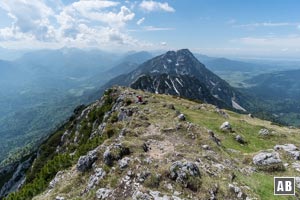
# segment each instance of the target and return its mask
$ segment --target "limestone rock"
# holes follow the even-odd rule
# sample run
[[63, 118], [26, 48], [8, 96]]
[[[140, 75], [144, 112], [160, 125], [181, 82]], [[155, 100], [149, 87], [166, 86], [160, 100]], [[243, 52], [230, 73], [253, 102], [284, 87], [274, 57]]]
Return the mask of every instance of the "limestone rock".
[[141, 191], [138, 190], [134, 192], [132, 196], [132, 199], [135, 200], [154, 200], [149, 194], [141, 192]]
[[229, 184], [229, 187], [230, 191], [231, 191], [237, 195], [235, 196], [239, 199], [246, 199], [247, 197], [248, 196], [244, 194], [240, 188], [241, 187], [236, 186], [232, 184]]
[[91, 168], [93, 163], [98, 159], [97, 152], [96, 148], [95, 150], [93, 150], [87, 153], [87, 155], [83, 156], [80, 157], [77, 163], [77, 166], [76, 167], [78, 171], [83, 172]]
[[259, 135], [264, 136], [266, 136], [270, 135], [270, 131], [267, 129], [264, 128], [259, 131]]
[[224, 131], [232, 131], [232, 129], [231, 124], [227, 121], [223, 123], [220, 127], [221, 130]]
[[283, 150], [293, 157], [296, 160], [300, 160], [300, 152], [297, 147], [293, 144], [285, 144], [283, 145], [275, 145], [274, 148], [276, 150]]
[[173, 163], [172, 164], [170, 168], [170, 178], [176, 181], [176, 182], [181, 183], [184, 187], [188, 187], [193, 190], [195, 190], [197, 189], [192, 187], [194, 186], [190, 184], [190, 180], [193, 179], [199, 178], [200, 176], [200, 172], [198, 167], [195, 163], [188, 161], [177, 161]]
[[262, 152], [258, 154], [253, 157], [253, 162], [255, 165], [262, 166], [268, 165], [277, 164], [282, 162], [280, 158], [278, 153], [276, 152], [266, 153], [268, 152]]
[[95, 170], [95, 174], [91, 175], [89, 179], [89, 184], [88, 182], [87, 190], [93, 189], [100, 181], [101, 180], [105, 177], [106, 173], [102, 168], [96, 168]]
[[52, 189], [56, 186], [59, 181], [64, 178], [63, 173], [62, 171], [59, 171], [56, 175], [54, 179], [49, 183], [49, 188]]
[[128, 157], [124, 157], [124, 158], [118, 161], [119, 167], [122, 169], [126, 168], [128, 165], [131, 159]]
[[114, 144], [108, 147], [107, 148], [103, 155], [103, 158], [106, 165], [112, 166], [114, 161], [120, 160], [123, 156], [131, 154], [129, 148], [125, 147], [121, 144]]
[[185, 121], [186, 119], [185, 115], [184, 114], [180, 114], [178, 117], [179, 120], [181, 121]]
[[239, 135], [238, 134], [235, 138], [236, 141], [242, 144], [245, 144], [246, 143], [243, 137]]
[[106, 199], [111, 195], [112, 191], [112, 190], [104, 188], [99, 188], [101, 189], [97, 190], [96, 194], [96, 198], [101, 200]]

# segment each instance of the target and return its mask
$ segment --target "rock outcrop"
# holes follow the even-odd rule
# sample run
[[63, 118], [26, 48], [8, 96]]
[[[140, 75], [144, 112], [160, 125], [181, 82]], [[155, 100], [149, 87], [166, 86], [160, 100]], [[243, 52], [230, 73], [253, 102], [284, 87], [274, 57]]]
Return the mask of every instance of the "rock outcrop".
[[78, 171], [83, 172], [84, 172], [91, 168], [93, 163], [98, 159], [97, 153], [97, 149], [93, 150], [87, 153], [87, 155], [83, 156], [80, 157], [77, 163], [76, 167]]

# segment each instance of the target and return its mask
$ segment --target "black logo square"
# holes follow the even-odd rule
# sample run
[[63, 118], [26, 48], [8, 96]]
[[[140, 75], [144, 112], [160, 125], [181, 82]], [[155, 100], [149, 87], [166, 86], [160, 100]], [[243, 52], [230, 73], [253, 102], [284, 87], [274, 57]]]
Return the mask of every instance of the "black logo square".
[[274, 195], [295, 195], [295, 178], [293, 177], [274, 177]]

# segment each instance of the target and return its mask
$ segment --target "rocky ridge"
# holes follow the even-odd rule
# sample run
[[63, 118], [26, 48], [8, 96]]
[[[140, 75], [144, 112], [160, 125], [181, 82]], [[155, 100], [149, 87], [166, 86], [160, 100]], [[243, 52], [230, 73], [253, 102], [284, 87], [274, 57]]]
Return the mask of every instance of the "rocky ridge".
[[[299, 158], [289, 152], [298, 152], [299, 130], [275, 126], [269, 122], [221, 109], [209, 104], [201, 104], [181, 98], [168, 95], [160, 95], [127, 88], [117, 87], [106, 91], [104, 97], [98, 101], [80, 110], [77, 115], [73, 116], [58, 136], [54, 155], [64, 155], [70, 160], [70, 164], [57, 169], [42, 191], [27, 199], [117, 199], [172, 199], [176, 200], [185, 199], [265, 199], [273, 196], [273, 176], [295, 176], [300, 168]], [[26, 182], [18, 193], [10, 195], [6, 199], [19, 199], [18, 194], [26, 194], [31, 182]], [[143, 97], [144, 103], [136, 103], [137, 94]], [[296, 197], [299, 198], [299, 178], [297, 178], [297, 190]], [[262, 129], [267, 130], [273, 134], [260, 134]], [[33, 163], [32, 169], [36, 168]]]

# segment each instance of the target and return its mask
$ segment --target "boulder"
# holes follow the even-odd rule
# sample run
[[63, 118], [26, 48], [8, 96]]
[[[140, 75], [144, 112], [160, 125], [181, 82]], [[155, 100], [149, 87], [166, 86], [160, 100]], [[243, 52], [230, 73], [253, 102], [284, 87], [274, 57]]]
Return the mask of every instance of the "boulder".
[[185, 121], [186, 119], [185, 115], [183, 114], [179, 114], [178, 119], [181, 121]]
[[239, 135], [238, 134], [235, 138], [236, 141], [242, 144], [245, 144], [246, 143], [244, 139], [242, 139], [244, 138]]
[[293, 144], [286, 144], [282, 145], [275, 145], [274, 148], [276, 150], [292, 151], [298, 150], [298, 148]]
[[210, 150], [210, 146], [208, 145], [202, 145], [202, 148], [205, 150]]
[[267, 129], [264, 128], [259, 131], [259, 135], [264, 136], [266, 136], [270, 135], [270, 131]]
[[98, 158], [97, 154], [97, 150], [95, 150], [97, 149], [93, 150], [87, 153], [87, 155], [83, 156], [80, 157], [77, 163], [76, 167], [78, 171], [83, 172], [84, 172], [91, 168], [93, 164]]
[[198, 167], [195, 163], [188, 161], [177, 161], [173, 163], [172, 164], [170, 168], [170, 178], [181, 184], [185, 187], [190, 188], [190, 189], [195, 191], [199, 188], [196, 188], [199, 186], [200, 182], [199, 177], [200, 179], [200, 172]]
[[223, 123], [220, 127], [221, 130], [224, 131], [232, 131], [232, 129], [231, 124], [227, 121]]
[[60, 196], [56, 196], [55, 200], [65, 200], [65, 198]]
[[274, 150], [282, 150], [286, 152], [296, 160], [300, 160], [300, 152], [297, 147], [293, 144], [285, 144], [283, 145], [276, 145], [274, 146]]
[[114, 144], [108, 147], [107, 148], [103, 155], [104, 162], [109, 166], [112, 166], [114, 161], [116, 161], [122, 159], [125, 155], [129, 155], [130, 153], [130, 152], [129, 148], [125, 147], [121, 144]]
[[104, 188], [101, 188], [97, 190], [96, 194], [96, 198], [101, 200], [102, 199], [106, 199], [111, 195], [112, 191], [112, 190]]
[[268, 152], [262, 152], [258, 154], [253, 157], [253, 163], [256, 165], [267, 165], [280, 163], [282, 162], [280, 158], [279, 159], [279, 154], [276, 152], [266, 153]]
[[128, 165], [131, 159], [128, 157], [124, 157], [124, 158], [118, 161], [119, 167], [122, 169], [126, 168]]
[[232, 184], [229, 184], [229, 188], [231, 192], [235, 193], [237, 198], [240, 199], [246, 199], [247, 197], [247, 195], [243, 193], [241, 189], [239, 189], [241, 188]]

